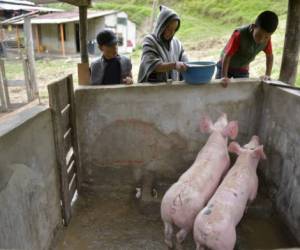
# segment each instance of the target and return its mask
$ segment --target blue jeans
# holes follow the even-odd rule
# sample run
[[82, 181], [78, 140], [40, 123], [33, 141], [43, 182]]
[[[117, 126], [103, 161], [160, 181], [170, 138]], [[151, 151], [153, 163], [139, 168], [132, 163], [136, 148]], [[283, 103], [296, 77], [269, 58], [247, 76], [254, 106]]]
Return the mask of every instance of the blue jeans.
[[[235, 70], [230, 70], [229, 68], [228, 73], [228, 77], [231, 78], [249, 78], [249, 72], [243, 72]], [[221, 79], [222, 77], [222, 67], [220, 62], [217, 63], [217, 68], [216, 79]]]

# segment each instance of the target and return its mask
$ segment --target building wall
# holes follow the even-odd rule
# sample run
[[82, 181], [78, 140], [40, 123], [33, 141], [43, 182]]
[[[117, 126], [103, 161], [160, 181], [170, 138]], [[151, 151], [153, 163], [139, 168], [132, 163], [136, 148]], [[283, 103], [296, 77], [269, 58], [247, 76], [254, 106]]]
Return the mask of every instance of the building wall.
[[[43, 24], [39, 26], [41, 27], [40, 31], [40, 44], [44, 46], [46, 50], [50, 53], [57, 53], [61, 54], [62, 52], [60, 33], [60, 29], [58, 28], [58, 24]], [[65, 53], [68, 54], [72, 54], [76, 53], [75, 27], [75, 23], [73, 22], [71, 23], [66, 23], [65, 26], [65, 32], [66, 38], [64, 42], [65, 49]], [[35, 47], [37, 50], [35, 35], [36, 37], [35, 31], [34, 34], [34, 39]]]
[[96, 39], [96, 35], [97, 35], [99, 31], [105, 28], [105, 18], [103, 17], [97, 17], [99, 18], [95, 18], [88, 20], [88, 41], [91, 41]]
[[0, 226], [0, 249], [48, 250], [55, 232], [62, 224], [60, 202], [59, 184], [54, 143], [52, 123], [50, 109], [39, 106], [25, 110], [0, 124]]

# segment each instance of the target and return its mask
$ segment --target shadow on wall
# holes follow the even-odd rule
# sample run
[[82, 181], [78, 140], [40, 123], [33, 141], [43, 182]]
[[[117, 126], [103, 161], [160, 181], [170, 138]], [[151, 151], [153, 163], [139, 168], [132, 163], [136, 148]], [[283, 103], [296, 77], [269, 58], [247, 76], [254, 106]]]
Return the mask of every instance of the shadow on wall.
[[[108, 166], [113, 167], [130, 167], [143, 166], [143, 169], [151, 171], [159, 172], [163, 175], [178, 174], [186, 161], [186, 157], [181, 153], [183, 149], [187, 148], [187, 141], [177, 133], [173, 132], [167, 135], [161, 132], [154, 124], [133, 119], [129, 119], [127, 120], [117, 120], [102, 129], [98, 139], [91, 146], [91, 157], [92, 163], [100, 167], [104, 167]], [[115, 152], [115, 154], [111, 154], [111, 152]]]
[[[33, 239], [41, 238], [40, 233], [35, 226], [37, 220], [38, 222], [40, 216], [46, 216], [45, 212], [43, 212], [47, 207], [46, 199], [40, 201], [40, 198], [45, 189], [41, 176], [37, 175], [32, 169], [25, 165], [21, 164], [15, 164], [0, 168], [0, 204], [3, 204], [0, 214], [1, 227], [0, 232], [0, 238], [1, 246], [6, 248], [13, 247], [24, 249], [40, 249], [41, 246]], [[18, 242], [23, 242], [22, 245], [18, 245]], [[10, 245], [15, 242], [15, 246]], [[23, 227], [23, 231], [19, 229]], [[32, 245], [33, 241], [36, 245]], [[29, 214], [28, 211], [32, 211]]]

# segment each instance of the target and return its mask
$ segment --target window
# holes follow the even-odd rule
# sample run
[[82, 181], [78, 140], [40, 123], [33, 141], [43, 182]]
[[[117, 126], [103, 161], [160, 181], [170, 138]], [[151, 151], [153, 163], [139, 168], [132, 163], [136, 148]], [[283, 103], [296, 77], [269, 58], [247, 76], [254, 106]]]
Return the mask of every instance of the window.
[[127, 25], [127, 18], [122, 17], [118, 17], [117, 20], [117, 24], [126, 25]]

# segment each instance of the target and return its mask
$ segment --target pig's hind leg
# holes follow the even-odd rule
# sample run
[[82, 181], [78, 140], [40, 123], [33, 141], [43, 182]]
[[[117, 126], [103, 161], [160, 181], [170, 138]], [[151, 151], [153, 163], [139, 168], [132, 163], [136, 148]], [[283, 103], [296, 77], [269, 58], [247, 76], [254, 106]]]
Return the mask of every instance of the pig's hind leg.
[[165, 242], [169, 249], [173, 249], [173, 243], [172, 239], [173, 237], [173, 228], [172, 224], [168, 222], [164, 222], [164, 230], [165, 238]]
[[199, 243], [196, 243], [196, 250], [206, 250], [209, 249], [205, 247], [200, 245]]
[[182, 245], [187, 236], [189, 232], [189, 230], [185, 229], [180, 229], [180, 230], [176, 235], [177, 244], [176, 249], [180, 250], [182, 249]]

